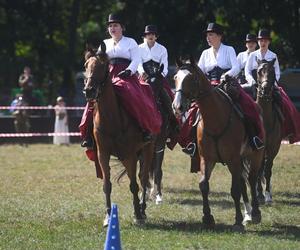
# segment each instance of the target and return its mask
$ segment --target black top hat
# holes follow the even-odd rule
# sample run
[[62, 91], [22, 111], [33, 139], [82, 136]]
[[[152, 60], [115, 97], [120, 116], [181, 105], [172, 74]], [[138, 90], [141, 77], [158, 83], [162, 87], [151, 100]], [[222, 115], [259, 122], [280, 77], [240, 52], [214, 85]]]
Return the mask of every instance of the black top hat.
[[204, 30], [204, 33], [211, 32], [221, 35], [223, 34], [223, 27], [220, 25], [216, 23], [209, 23], [206, 30]]
[[110, 14], [108, 18], [107, 24], [114, 23], [118, 23], [123, 24], [121, 17], [117, 14]]
[[157, 29], [158, 28], [154, 25], [147, 25], [146, 27], [145, 25], [144, 35], [151, 33], [158, 35], [156, 34], [158, 34]]
[[257, 39], [256, 35], [252, 34], [247, 34], [246, 37], [245, 41], [248, 42], [256, 42], [257, 40]]
[[257, 39], [259, 40], [260, 39], [267, 39], [271, 40], [270, 31], [266, 29], [262, 29], [260, 30], [259, 30]]

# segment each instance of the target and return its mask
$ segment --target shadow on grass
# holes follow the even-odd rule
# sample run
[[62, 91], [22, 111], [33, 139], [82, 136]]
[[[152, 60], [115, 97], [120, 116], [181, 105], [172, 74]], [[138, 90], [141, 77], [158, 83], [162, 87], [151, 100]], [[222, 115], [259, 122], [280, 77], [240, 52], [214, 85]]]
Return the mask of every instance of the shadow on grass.
[[145, 226], [146, 231], [147, 230], [153, 230], [174, 231], [180, 231], [193, 233], [208, 232], [213, 232], [217, 233], [230, 232], [232, 231], [232, 226], [230, 225], [220, 224], [216, 224], [214, 229], [207, 229], [203, 223], [199, 222], [193, 222], [179, 221], [163, 220], [163, 221], [156, 223], [152, 223], [148, 221]]
[[[232, 225], [228, 225], [221, 223], [215, 225], [214, 229], [207, 229], [203, 223], [199, 222], [174, 221], [169, 220], [164, 220], [156, 223], [148, 222], [144, 225], [146, 230], [153, 230], [174, 231], [178, 231], [187, 232], [195, 234], [203, 232], [218, 233], [230, 232], [234, 232]], [[279, 237], [283, 239], [287, 239], [296, 241], [300, 241], [300, 228], [296, 226], [280, 224], [276, 224], [272, 226], [272, 230], [261, 230], [263, 231], [252, 230], [246, 227], [245, 233], [252, 234], [265, 237], [265, 236], [270, 237]]]
[[279, 238], [292, 240], [296, 241], [300, 241], [300, 228], [296, 226], [292, 225], [288, 225], [276, 223], [272, 226], [272, 230], [268, 230], [256, 231], [246, 230], [250, 233], [254, 233], [257, 234], [261, 236], [279, 237]]
[[274, 204], [280, 204], [290, 206], [300, 206], [300, 195], [299, 193], [283, 192], [274, 192], [273, 195], [273, 200]]

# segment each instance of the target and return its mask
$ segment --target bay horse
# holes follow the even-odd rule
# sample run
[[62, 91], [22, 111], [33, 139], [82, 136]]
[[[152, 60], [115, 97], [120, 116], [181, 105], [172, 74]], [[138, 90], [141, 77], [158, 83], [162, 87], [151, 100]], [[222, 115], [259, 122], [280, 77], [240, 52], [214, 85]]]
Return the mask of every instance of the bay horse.
[[145, 81], [151, 86], [156, 102], [158, 108], [161, 114], [162, 118], [162, 123], [160, 133], [156, 136], [155, 141], [155, 146], [153, 159], [150, 171], [150, 177], [154, 183], [148, 185], [151, 186], [151, 191], [149, 195], [151, 199], [154, 199], [156, 204], [158, 205], [162, 203], [162, 180], [163, 174], [162, 165], [164, 157], [165, 147], [167, 139], [169, 134], [170, 124], [169, 122], [170, 118], [167, 113], [163, 104], [163, 101], [160, 94], [163, 89], [163, 78], [162, 73], [165, 65], [153, 64], [149, 65], [143, 67], [145, 75], [143, 77]]
[[246, 181], [250, 186], [252, 211], [250, 204], [245, 204], [245, 209], [251, 214], [253, 223], [258, 223], [262, 220], [256, 193], [257, 178], [263, 157], [263, 150], [253, 150], [249, 144], [249, 140], [243, 122], [239, 116], [235, 111], [232, 103], [225, 93], [219, 88], [212, 85], [204, 74], [197, 65], [192, 57], [189, 62], [184, 62], [178, 59], [177, 64], [178, 69], [174, 78], [175, 82], [176, 90], [173, 106], [174, 112], [178, 115], [182, 114], [185, 110], [187, 100], [194, 100], [199, 106], [200, 112], [202, 117], [197, 126], [197, 138], [198, 154], [200, 158], [200, 162], [199, 166], [201, 177], [199, 183], [199, 187], [202, 194], [203, 202], [203, 216], [202, 220], [205, 226], [209, 228], [214, 227], [215, 223], [209, 204], [209, 179], [216, 163], [220, 162], [227, 165], [232, 177], [231, 191], [231, 195], [234, 201], [236, 214], [233, 229], [239, 231], [244, 230], [243, 219], [240, 206], [241, 193], [243, 197], [247, 201]]
[[283, 137], [282, 128], [282, 118], [280, 117], [279, 108], [277, 104], [275, 104], [273, 97], [273, 93], [274, 91], [276, 78], [274, 65], [276, 58], [271, 61], [261, 60], [257, 60], [258, 65], [257, 74], [257, 82], [258, 86], [257, 91], [257, 97], [256, 101], [262, 109], [263, 116], [264, 126], [266, 132], [265, 155], [263, 163], [262, 172], [260, 176], [266, 180], [265, 195], [263, 193], [263, 189], [261, 181], [261, 178], [259, 178], [258, 187], [258, 198], [260, 203], [271, 203], [272, 201], [271, 179], [273, 162], [275, 158], [279, 151]]
[[[154, 146], [154, 142], [144, 142], [142, 132], [136, 123], [129, 117], [120, 104], [113, 87], [112, 80], [109, 74], [109, 60], [104, 42], [101, 42], [101, 51], [96, 53], [91, 49], [87, 50], [85, 56], [86, 79], [84, 91], [87, 101], [94, 100], [93, 125], [93, 136], [95, 141], [97, 154], [96, 165], [100, 167], [103, 178], [103, 190], [105, 194], [106, 204], [106, 216], [102, 225], [107, 227], [109, 217], [111, 210], [111, 194], [112, 188], [109, 162], [112, 155], [118, 157], [125, 169], [119, 176], [120, 179], [126, 172], [130, 180], [130, 190], [133, 195], [134, 216], [137, 223], [143, 223], [146, 218], [146, 189], [149, 179], [149, 171], [152, 161]], [[138, 194], [139, 190], [139, 186], [137, 182], [137, 162], [140, 156], [144, 159], [139, 173], [139, 177], [142, 189], [141, 202]]]

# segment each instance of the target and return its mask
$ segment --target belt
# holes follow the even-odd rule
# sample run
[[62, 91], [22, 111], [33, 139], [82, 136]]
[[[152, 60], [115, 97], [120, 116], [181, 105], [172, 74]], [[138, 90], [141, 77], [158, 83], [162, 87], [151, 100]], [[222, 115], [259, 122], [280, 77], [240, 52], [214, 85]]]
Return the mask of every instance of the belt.
[[127, 59], [123, 58], [112, 58], [109, 60], [110, 64], [114, 65], [117, 64], [130, 64], [131, 61]]

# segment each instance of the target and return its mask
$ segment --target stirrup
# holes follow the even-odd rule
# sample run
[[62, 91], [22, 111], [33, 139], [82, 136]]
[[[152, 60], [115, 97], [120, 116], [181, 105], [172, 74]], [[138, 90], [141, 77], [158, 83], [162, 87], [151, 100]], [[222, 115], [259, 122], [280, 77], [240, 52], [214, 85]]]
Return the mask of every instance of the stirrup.
[[189, 143], [186, 147], [182, 149], [182, 153], [183, 152], [191, 156], [192, 157], [194, 156], [196, 149], [196, 143]]
[[252, 140], [252, 141], [254, 145], [257, 150], [264, 148], [264, 144], [261, 139], [257, 136], [254, 136]]

